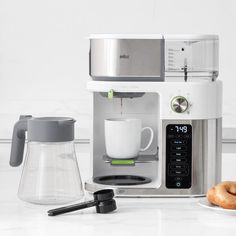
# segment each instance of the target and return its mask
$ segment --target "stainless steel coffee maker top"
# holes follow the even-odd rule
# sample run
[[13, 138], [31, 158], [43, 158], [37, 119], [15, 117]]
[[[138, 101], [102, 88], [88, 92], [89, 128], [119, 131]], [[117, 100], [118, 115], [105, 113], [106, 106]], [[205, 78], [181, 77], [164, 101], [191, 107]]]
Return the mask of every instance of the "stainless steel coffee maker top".
[[144, 76], [146, 79], [153, 80], [154, 77], [156, 81], [157, 80], [163, 80], [164, 76], [164, 41], [162, 37], [158, 37], [160, 38], [146, 39], [123, 38], [118, 39], [110, 38], [103, 39], [101, 38], [91, 39], [90, 48], [90, 75], [94, 77], [98, 77], [103, 78], [100, 80], [108, 80], [112, 77], [119, 77], [119, 80], [128, 80], [124, 78], [129, 77], [129, 80], [141, 80]]
[[218, 47], [219, 41], [217, 35], [153, 35], [94, 35], [90, 37], [90, 74], [93, 80], [112, 81], [164, 81], [167, 77], [182, 78], [186, 80], [189, 78], [207, 78], [214, 81], [218, 76]]

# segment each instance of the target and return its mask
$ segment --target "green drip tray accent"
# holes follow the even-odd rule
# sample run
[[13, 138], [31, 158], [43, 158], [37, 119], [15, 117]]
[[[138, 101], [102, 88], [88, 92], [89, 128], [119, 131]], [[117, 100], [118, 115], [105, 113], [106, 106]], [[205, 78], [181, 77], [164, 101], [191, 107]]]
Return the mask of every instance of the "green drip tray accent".
[[112, 159], [111, 161], [111, 165], [135, 165], [135, 161], [131, 159], [123, 159], [125, 160], [121, 159]]

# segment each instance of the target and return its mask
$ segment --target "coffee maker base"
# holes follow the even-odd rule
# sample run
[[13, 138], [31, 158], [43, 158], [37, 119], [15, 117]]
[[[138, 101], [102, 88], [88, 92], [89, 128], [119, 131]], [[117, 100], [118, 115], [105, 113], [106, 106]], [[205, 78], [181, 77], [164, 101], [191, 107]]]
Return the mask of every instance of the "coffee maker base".
[[119, 186], [109, 185], [99, 184], [94, 182], [93, 179], [88, 179], [85, 183], [85, 188], [88, 192], [93, 193], [100, 190], [105, 189], [113, 189], [115, 193], [116, 197], [138, 198], [141, 197], [153, 198], [164, 197], [176, 197], [180, 198], [189, 197], [205, 197], [207, 193], [197, 193], [191, 191], [193, 190], [189, 189], [180, 189], [176, 190], [168, 189], [160, 187], [161, 188], [156, 188], [148, 186], [149, 184], [138, 185], [138, 187], [134, 185], [135, 186]]

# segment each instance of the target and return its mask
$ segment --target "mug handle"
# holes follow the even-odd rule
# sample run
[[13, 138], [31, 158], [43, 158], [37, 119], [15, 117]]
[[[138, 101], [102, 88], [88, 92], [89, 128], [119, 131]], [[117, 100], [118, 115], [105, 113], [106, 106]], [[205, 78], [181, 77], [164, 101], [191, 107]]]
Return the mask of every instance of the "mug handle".
[[153, 129], [149, 127], [144, 127], [143, 129], [142, 127], [141, 133], [145, 130], [149, 130], [150, 132], [150, 138], [148, 144], [147, 143], [146, 147], [142, 148], [140, 148], [140, 151], [144, 151], [148, 149], [150, 146], [153, 140], [154, 134]]

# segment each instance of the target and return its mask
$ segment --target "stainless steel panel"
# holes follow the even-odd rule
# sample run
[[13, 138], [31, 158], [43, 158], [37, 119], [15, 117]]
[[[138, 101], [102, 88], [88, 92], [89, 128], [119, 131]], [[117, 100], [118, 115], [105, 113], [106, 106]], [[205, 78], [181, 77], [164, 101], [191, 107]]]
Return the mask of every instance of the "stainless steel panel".
[[146, 80], [156, 80], [160, 81], [164, 80], [164, 39], [90, 39], [90, 75], [96, 80]]

